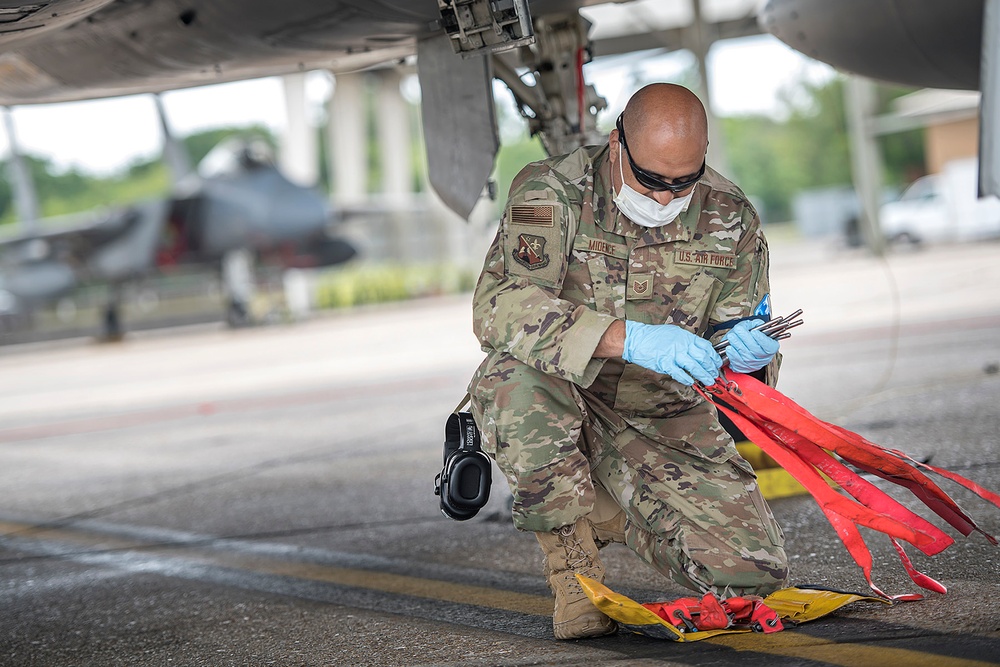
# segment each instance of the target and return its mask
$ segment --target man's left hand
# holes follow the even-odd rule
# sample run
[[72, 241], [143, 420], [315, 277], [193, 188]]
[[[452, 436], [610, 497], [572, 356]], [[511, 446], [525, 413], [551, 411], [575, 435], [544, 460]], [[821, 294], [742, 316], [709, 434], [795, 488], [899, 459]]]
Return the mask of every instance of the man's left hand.
[[752, 328], [763, 323], [762, 319], [739, 321], [723, 338], [730, 343], [725, 352], [728, 359], [730, 368], [737, 373], [748, 373], [759, 370], [765, 366], [772, 360], [779, 350], [779, 342]]

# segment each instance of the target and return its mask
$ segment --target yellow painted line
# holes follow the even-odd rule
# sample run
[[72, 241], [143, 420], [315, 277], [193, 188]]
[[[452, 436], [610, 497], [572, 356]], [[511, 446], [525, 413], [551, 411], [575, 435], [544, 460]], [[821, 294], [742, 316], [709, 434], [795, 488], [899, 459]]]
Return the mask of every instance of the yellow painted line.
[[318, 581], [434, 600], [486, 607], [530, 615], [551, 616], [554, 604], [553, 598], [482, 587], [380, 572], [292, 562], [262, 560], [258, 561], [244, 561], [243, 566], [254, 571], [306, 580]]
[[[172, 548], [161, 547], [123, 538], [110, 537], [73, 528], [45, 528], [9, 522], [0, 522], [0, 536], [7, 534], [19, 537], [41, 538], [90, 546], [98, 553], [101, 549], [136, 550], [168, 556], [183, 552], [186, 559], [226, 567], [302, 580], [328, 583], [396, 594], [546, 617], [552, 614], [553, 598], [497, 589], [374, 571], [280, 560], [243, 554], [229, 554], [181, 544]], [[791, 631], [766, 635], [754, 633], [724, 635], [704, 640], [736, 651], [786, 656], [846, 667], [873, 665], [885, 667], [995, 667], [999, 664], [903, 649], [862, 644], [837, 642]]]
[[131, 539], [86, 532], [82, 530], [59, 527], [47, 527], [43, 524], [26, 524], [0, 521], [0, 537], [10, 537], [22, 539], [43, 539], [66, 543], [82, 545], [97, 550], [121, 550], [134, 548], [139, 549], [143, 547], [142, 543]]
[[311, 581], [318, 581], [434, 600], [473, 605], [538, 616], [552, 616], [554, 598], [483, 587], [374, 571], [291, 561], [284, 561], [261, 557], [224, 553], [191, 545], [165, 548], [125, 538], [111, 537], [72, 528], [52, 528], [0, 521], [0, 536], [7, 535], [23, 538], [50, 540], [89, 547], [98, 553], [102, 550], [136, 550], [166, 556], [175, 556], [182, 550], [187, 558], [200, 562]]
[[815, 637], [803, 633], [780, 632], [767, 635], [756, 634], [736, 634], [716, 637], [704, 640], [709, 643], [722, 645], [737, 651], [749, 651], [804, 659], [847, 667], [856, 667], [860, 665], [877, 665], [881, 667], [995, 667], [999, 663], [986, 662], [911, 650], [852, 643], [843, 643]]

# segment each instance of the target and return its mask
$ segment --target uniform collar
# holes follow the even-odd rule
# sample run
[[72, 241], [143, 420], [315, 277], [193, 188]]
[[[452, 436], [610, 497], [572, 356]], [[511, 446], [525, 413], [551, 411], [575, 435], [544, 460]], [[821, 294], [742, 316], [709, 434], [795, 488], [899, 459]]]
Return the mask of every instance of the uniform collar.
[[[613, 200], [614, 194], [611, 173], [610, 148], [608, 144], [595, 158], [595, 191], [598, 195], [594, 200], [594, 218], [605, 232], [640, 240], [637, 245], [641, 246], [678, 241], [690, 241], [693, 237], [703, 206], [703, 199], [710, 191], [704, 177], [695, 186], [694, 194], [687, 210], [671, 223], [662, 227], [648, 228], [635, 224], [620, 212]], [[599, 209], [603, 200], [605, 215], [601, 216]]]

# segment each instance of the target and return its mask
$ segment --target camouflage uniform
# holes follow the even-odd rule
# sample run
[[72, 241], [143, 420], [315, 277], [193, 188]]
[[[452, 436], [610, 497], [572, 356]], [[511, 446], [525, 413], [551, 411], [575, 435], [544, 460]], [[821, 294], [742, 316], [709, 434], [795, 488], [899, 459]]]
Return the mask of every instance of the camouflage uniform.
[[[608, 146], [588, 147], [526, 166], [515, 179], [496, 239], [488, 253], [474, 297], [474, 329], [488, 355], [471, 381], [472, 409], [486, 448], [507, 478], [514, 496], [513, 519], [519, 529], [544, 532], [571, 523], [594, 510], [596, 480], [626, 512], [626, 544], [644, 560], [685, 587], [724, 594], [766, 593], [782, 586], [788, 572], [781, 532], [758, 489], [752, 469], [737, 453], [732, 439], [719, 424], [715, 408], [691, 389], [665, 376], [619, 359], [592, 359], [598, 342], [614, 319], [673, 324], [715, 341], [726, 333], [716, 328], [750, 316], [768, 292], [767, 248], [755, 210], [737, 187], [710, 168], [696, 186], [687, 211], [665, 227], [649, 229], [631, 223], [613, 204]], [[778, 359], [765, 370], [773, 385]]]

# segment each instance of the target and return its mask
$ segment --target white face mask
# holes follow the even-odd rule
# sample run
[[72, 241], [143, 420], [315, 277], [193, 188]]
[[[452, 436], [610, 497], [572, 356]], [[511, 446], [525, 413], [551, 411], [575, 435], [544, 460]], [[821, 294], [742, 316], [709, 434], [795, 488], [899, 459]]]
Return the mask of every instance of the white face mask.
[[659, 227], [670, 223], [686, 210], [693, 196], [694, 189], [683, 197], [674, 197], [667, 205], [662, 205], [651, 198], [639, 193], [625, 183], [622, 164], [624, 147], [619, 143], [619, 169], [622, 185], [621, 191], [616, 194], [613, 200], [621, 212], [633, 222], [641, 226], [649, 228]]

